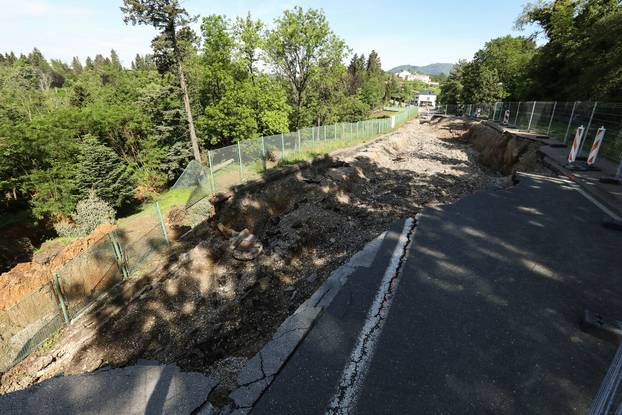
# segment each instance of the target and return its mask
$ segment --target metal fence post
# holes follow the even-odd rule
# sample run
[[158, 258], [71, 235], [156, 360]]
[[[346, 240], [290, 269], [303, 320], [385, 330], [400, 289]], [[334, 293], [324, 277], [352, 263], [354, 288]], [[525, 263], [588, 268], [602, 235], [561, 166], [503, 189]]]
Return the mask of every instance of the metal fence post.
[[564, 137], [563, 141], [564, 145], [566, 143], [568, 134], [570, 130], [571, 125], [575, 111], [577, 102], [576, 101], [573, 103], [573, 107], [571, 113], [566, 131]]
[[532, 108], [532, 109], [528, 125], [528, 127], [527, 131], [529, 132], [531, 128], [532, 121], [535, 109], [535, 108], [537, 101], [534, 101]]
[[285, 157], [285, 152], [284, 139], [284, 135], [285, 134], [281, 133], [281, 159], [282, 161]]
[[56, 272], [53, 272], [54, 285], [58, 296], [60, 305], [63, 315], [66, 324], [69, 324], [69, 319], [67, 309], [65, 303], [64, 297], [61, 290], [58, 275]]
[[519, 101], [518, 103], [516, 115], [515, 119], [515, 123], [514, 124], [517, 129], [518, 127], [517, 122], [519, 114], [520, 106], [521, 102]]
[[243, 179], [243, 166], [242, 162], [241, 151], [240, 143], [238, 140], [237, 145], [238, 154], [239, 166], [239, 170], [240, 180], [242, 183]]
[[446, 103], [445, 107], [445, 111], [444, 112], [446, 116], [447, 114], [447, 110], [448, 106]]
[[555, 100], [551, 115], [547, 130], [547, 136], [549, 136], [551, 127], [555, 112], [557, 103]]
[[212, 192], [215, 192], [216, 189], [215, 182], [214, 174], [212, 164], [212, 157], [211, 150], [208, 150], [208, 162], [210, 175], [210, 179], [212, 190]]
[[582, 139], [581, 145], [577, 154], [580, 154], [582, 149], [584, 145], [591, 125], [597, 106], [598, 102], [595, 102], [592, 111], [586, 128], [584, 132], [584, 139]]
[[155, 205], [162, 231], [164, 237], [167, 244], [168, 245], [170, 245], [170, 242], [167, 231], [163, 216], [159, 202], [156, 202]]
[[497, 104], [499, 103], [495, 102], [494, 107], [493, 117], [492, 120], [495, 121], [497, 109]]
[[120, 244], [116, 238], [115, 232], [114, 230], [109, 234], [113, 248], [113, 249], [118, 265], [121, 270], [123, 275], [123, 279], [129, 278], [129, 270], [127, 266], [127, 262], [124, 253]]
[[301, 134], [300, 130], [297, 131], [298, 145], [298, 151], [301, 151]]

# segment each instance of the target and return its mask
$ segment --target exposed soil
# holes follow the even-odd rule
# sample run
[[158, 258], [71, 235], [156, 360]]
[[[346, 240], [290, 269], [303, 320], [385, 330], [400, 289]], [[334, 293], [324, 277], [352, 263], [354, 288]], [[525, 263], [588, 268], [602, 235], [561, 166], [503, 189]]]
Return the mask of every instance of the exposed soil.
[[[422, 125], [416, 120], [353, 154], [333, 157], [318, 165], [251, 190], [217, 198], [210, 218], [195, 228], [189, 241], [181, 242], [147, 274], [126, 284], [116, 299], [97, 312], [82, 318], [65, 329], [57, 343], [48, 350], [40, 350], [3, 375], [0, 381], [0, 393], [20, 389], [63, 372], [69, 374], [91, 371], [106, 365], [123, 366], [142, 358], [177, 363], [184, 369], [207, 372], [224, 381], [223, 395], [245, 359], [256, 353], [282, 321], [318, 287], [331, 272], [396, 220], [414, 215], [427, 205], [451, 203], [480, 189], [511, 186], [511, 180], [480, 168], [476, 153], [462, 137], [469, 124], [458, 118]], [[251, 254], [246, 258], [235, 251], [246, 247]]]
[[510, 134], [502, 134], [495, 129], [484, 124], [474, 124], [464, 136], [479, 153], [478, 160], [481, 164], [502, 174], [509, 175], [516, 171], [527, 171], [544, 174], [548, 174], [548, 170], [543, 166], [537, 151], [542, 144], [518, 138]]
[[115, 226], [106, 224], [100, 226], [91, 234], [67, 244], [60, 243], [34, 253], [30, 262], [19, 263], [10, 270], [0, 275], [0, 311], [9, 308], [26, 296], [51, 280], [52, 272], [61, 268], [64, 264], [95, 243]]

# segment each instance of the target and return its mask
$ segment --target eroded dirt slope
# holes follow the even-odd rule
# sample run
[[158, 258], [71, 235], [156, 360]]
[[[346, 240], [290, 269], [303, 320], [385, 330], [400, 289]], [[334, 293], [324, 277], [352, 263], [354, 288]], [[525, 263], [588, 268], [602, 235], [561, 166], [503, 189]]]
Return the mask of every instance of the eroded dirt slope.
[[[477, 154], [460, 137], [467, 127], [464, 121], [452, 120], [430, 125], [420, 125], [416, 120], [352, 155], [336, 157], [318, 166], [268, 184], [254, 191], [223, 198], [212, 217], [198, 227], [191, 240], [180, 245], [150, 273], [129, 283], [117, 301], [68, 327], [54, 346], [33, 354], [1, 377], [0, 393], [23, 388], [60, 373], [71, 374], [94, 370], [105, 365], [122, 366], [141, 358], [178, 363], [182, 368], [209, 372], [224, 381], [224, 389], [246, 359], [257, 352], [279, 324], [322, 283], [333, 270], [396, 220], [416, 214], [426, 205], [452, 202], [479, 189], [506, 186], [510, 180], [484, 172], [477, 164]], [[253, 248], [260, 247], [262, 252], [249, 261], [234, 258], [232, 242], [243, 228]]]

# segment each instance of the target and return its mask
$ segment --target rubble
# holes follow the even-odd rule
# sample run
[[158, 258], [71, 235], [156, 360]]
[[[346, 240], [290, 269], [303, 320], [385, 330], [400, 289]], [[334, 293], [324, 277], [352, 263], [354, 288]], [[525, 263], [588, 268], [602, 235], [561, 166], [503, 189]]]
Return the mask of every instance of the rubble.
[[[322, 166], [313, 166], [247, 191], [213, 196], [208, 203], [213, 206], [208, 219], [197, 226], [156, 271], [128, 284], [152, 287], [127, 305], [123, 298], [112, 307], [118, 314], [108, 320], [106, 310], [89, 317], [93, 322], [69, 336], [64, 334], [51, 350], [38, 352], [6, 373], [0, 382], [0, 393], [19, 389], [61, 373], [79, 373], [102, 365], [123, 366], [142, 358], [175, 363], [185, 370], [219, 373], [214, 368], [220, 361], [230, 362], [227, 378], [237, 378], [238, 362], [254, 356], [273, 335], [276, 328], [316, 291], [331, 273], [396, 220], [414, 216], [426, 205], [451, 203], [478, 190], [499, 185], [501, 178], [479, 167], [477, 154], [461, 136], [467, 122], [455, 119], [435, 125], [422, 125], [414, 121], [355, 152], [334, 158]], [[55, 359], [35, 378], [33, 365], [37, 358], [55, 352]], [[225, 387], [218, 396], [226, 396]]]

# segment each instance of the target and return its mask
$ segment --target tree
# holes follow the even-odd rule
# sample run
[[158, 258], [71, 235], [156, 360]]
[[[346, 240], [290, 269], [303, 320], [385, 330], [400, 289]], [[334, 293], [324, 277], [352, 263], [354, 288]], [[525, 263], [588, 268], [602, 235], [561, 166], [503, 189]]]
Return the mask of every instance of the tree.
[[555, 0], [526, 5], [522, 15], [517, 19], [517, 26], [521, 28], [528, 23], [540, 26], [547, 40], [546, 44], [539, 48], [529, 68], [528, 75], [529, 82], [528, 86], [531, 97], [561, 100], [617, 100], [622, 86], [622, 75], [619, 69], [622, 62], [622, 51], [619, 40], [622, 36], [622, 4], [616, 0], [586, 0], [582, 1], [564, 0]]
[[198, 126], [207, 140], [206, 145], [227, 144], [262, 135], [268, 135], [288, 131], [287, 124], [289, 109], [282, 88], [268, 76], [260, 73], [256, 66], [257, 58], [257, 49], [263, 41], [259, 31], [262, 26], [261, 22], [253, 20], [249, 15], [246, 19], [237, 19], [235, 26], [224, 16], [212, 15], [204, 18], [201, 26], [203, 38], [202, 68], [204, 89], [201, 94], [205, 106], [204, 113], [198, 120]]
[[499, 82], [501, 82], [504, 91], [507, 95], [506, 99], [513, 100], [523, 100], [528, 98], [526, 91], [528, 80], [528, 70], [536, 51], [536, 43], [532, 38], [505, 36], [488, 41], [474, 56], [474, 60], [479, 66], [488, 68], [490, 70], [496, 70]]
[[237, 40], [236, 48], [241, 62], [245, 67], [252, 81], [254, 81], [257, 71], [256, 65], [259, 60], [259, 50], [263, 47], [264, 41], [262, 37], [263, 23], [259, 20], [254, 20], [249, 12], [245, 18], [238, 17], [233, 29]]
[[365, 81], [366, 75], [366, 64], [365, 57], [362, 53], [361, 55], [354, 54], [348, 67], [348, 91], [350, 95], [354, 95], [358, 93]]
[[464, 69], [467, 63], [465, 60], [461, 60], [453, 67], [445, 82], [443, 82], [440, 87], [441, 90], [439, 98], [439, 102], [442, 104], [454, 104], [461, 105], [463, 104], [462, 97], [462, 92], [464, 87], [463, 82], [464, 81], [463, 76]]
[[111, 59], [110, 57], [111, 64], [113, 69], [119, 71], [123, 69], [119, 57], [117, 53], [113, 48], [111, 51]]
[[126, 23], [151, 25], [162, 33], [154, 40], [161, 50], [168, 53], [171, 57], [172, 63], [176, 64], [180, 85], [183, 92], [183, 101], [188, 123], [189, 130], [194, 156], [197, 161], [202, 161], [194, 125], [182, 59], [182, 53], [177, 42], [178, 30], [185, 27], [194, 20], [185, 9], [180, 6], [178, 0], [124, 0], [121, 10], [125, 13], [124, 22]]
[[372, 50], [368, 58], [367, 63], [366, 70], [369, 77], [379, 75], [383, 73], [380, 60], [378, 53], [374, 50]]
[[463, 80], [463, 87], [461, 95], [461, 101], [467, 103], [494, 102], [503, 100], [507, 94], [504, 90], [496, 68], [489, 68], [488, 66], [482, 65], [478, 61], [473, 61], [464, 65], [462, 74]]
[[90, 135], [86, 135], [82, 139], [79, 161], [78, 187], [86, 198], [90, 191], [94, 191], [97, 196], [117, 209], [126, 207], [132, 202], [135, 186], [132, 177], [132, 173], [113, 150], [98, 142], [96, 138]]
[[73, 71], [75, 75], [80, 75], [83, 71], [83, 67], [78, 57], [77, 56], [73, 58], [71, 66]]
[[323, 11], [313, 9], [305, 10], [298, 6], [291, 10], [285, 10], [282, 16], [275, 20], [275, 27], [268, 33], [265, 46], [267, 58], [279, 75], [286, 79], [290, 93], [290, 100], [294, 109], [292, 123], [293, 127], [298, 128], [304, 125], [313, 115], [305, 112], [308, 88], [313, 78], [318, 75], [322, 66], [326, 67], [341, 63], [346, 47], [343, 41], [331, 31]]

